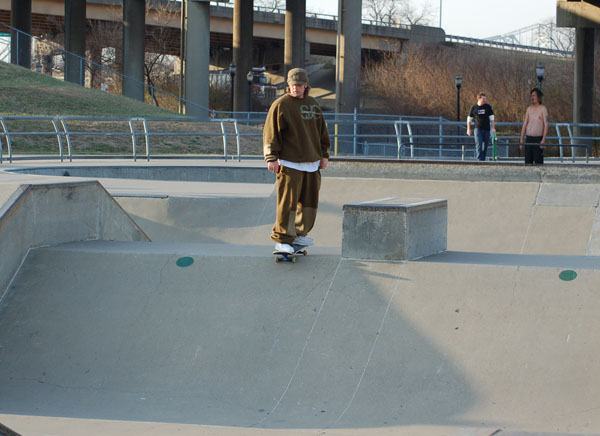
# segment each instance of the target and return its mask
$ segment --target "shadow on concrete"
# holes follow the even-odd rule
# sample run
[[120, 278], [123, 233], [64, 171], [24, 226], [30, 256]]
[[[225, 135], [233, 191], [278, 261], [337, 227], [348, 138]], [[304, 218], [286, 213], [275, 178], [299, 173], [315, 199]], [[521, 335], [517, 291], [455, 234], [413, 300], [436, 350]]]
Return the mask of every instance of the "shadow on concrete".
[[225, 426], [290, 429], [295, 428], [365, 428], [428, 423], [460, 425], [456, 417], [473, 406], [477, 398], [463, 374], [446, 355], [393, 306], [410, 280], [401, 273], [402, 264], [343, 260], [336, 256], [308, 256], [291, 265], [275, 264], [269, 255], [250, 258], [214, 255], [193, 255], [193, 264], [184, 268], [176, 265], [185, 252], [159, 253], [121, 253], [115, 247], [93, 251], [67, 246], [32, 250], [0, 308], [1, 391], [0, 408], [1, 413], [118, 420], [156, 421]]

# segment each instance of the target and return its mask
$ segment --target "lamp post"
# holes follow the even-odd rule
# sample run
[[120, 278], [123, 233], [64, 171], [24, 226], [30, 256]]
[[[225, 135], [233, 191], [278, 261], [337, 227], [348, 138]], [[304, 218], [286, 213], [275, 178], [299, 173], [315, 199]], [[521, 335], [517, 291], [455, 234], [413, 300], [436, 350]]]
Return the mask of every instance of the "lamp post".
[[462, 76], [458, 74], [455, 78], [455, 85], [457, 89], [457, 110], [456, 115], [457, 113], [456, 121], [460, 121], [460, 92], [462, 84]]
[[230, 109], [231, 115], [233, 118], [234, 106], [234, 78], [236, 71], [236, 67], [234, 63], [233, 62], [229, 65], [230, 83]]
[[[456, 75], [455, 80], [455, 84], [457, 91], [457, 102], [456, 117], [456, 121], [459, 122], [460, 120], [460, 92], [462, 84], [462, 76], [460, 75]], [[461, 131], [460, 130], [458, 124], [457, 127], [457, 139]]]
[[542, 88], [542, 83], [545, 77], [545, 70], [544, 66], [540, 63], [539, 62], [535, 69], [538, 82], [538, 88], [541, 92]]
[[251, 69], [247, 74], [248, 88], [248, 111], [249, 115], [251, 111], [252, 95], [252, 91], [253, 73]]

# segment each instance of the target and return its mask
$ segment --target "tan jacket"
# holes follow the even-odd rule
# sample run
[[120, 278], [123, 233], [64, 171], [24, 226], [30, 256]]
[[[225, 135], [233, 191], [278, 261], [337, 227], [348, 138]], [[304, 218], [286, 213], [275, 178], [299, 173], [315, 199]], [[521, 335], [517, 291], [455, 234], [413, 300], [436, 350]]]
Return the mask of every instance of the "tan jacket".
[[263, 132], [263, 149], [265, 161], [269, 162], [282, 159], [294, 162], [313, 162], [318, 161], [322, 158], [329, 158], [330, 140], [327, 128], [321, 108], [313, 97], [295, 98], [286, 94], [274, 101], [269, 110]]

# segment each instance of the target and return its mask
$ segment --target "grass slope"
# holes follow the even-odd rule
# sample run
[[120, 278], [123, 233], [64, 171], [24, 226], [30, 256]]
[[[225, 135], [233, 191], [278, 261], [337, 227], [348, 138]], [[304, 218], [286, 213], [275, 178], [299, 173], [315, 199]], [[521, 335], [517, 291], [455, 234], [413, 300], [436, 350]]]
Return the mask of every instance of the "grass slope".
[[[132, 99], [62, 81], [15, 65], [0, 62], [0, 116], [70, 116], [132, 118], [136, 117], [155, 118], [178, 118], [185, 120], [185, 116]], [[149, 122], [150, 132], [191, 132], [200, 134], [185, 136], [150, 136], [151, 154], [223, 154], [223, 144], [220, 123], [212, 122], [168, 122]], [[127, 121], [96, 122], [71, 120], [67, 122], [70, 133], [76, 133], [71, 136], [73, 154], [131, 154], [131, 138]], [[43, 135], [11, 135], [12, 153], [17, 154], [57, 154], [58, 144], [53, 125], [47, 120], [6, 120], [9, 132], [47, 132]], [[241, 138], [242, 155], [262, 155], [262, 141], [257, 128], [239, 125], [240, 132], [256, 135]], [[235, 153], [236, 147], [233, 126], [228, 125], [228, 154]], [[145, 153], [144, 134], [137, 134], [137, 154]], [[83, 134], [85, 132], [118, 132], [122, 135], [103, 136]], [[144, 132], [140, 121], [134, 123], [137, 132]], [[0, 146], [7, 150], [6, 140], [0, 136]]]
[[126, 97], [111, 94], [93, 89], [84, 88], [78, 85], [63, 81], [10, 64], [0, 62], [0, 114], [7, 115], [87, 116], [140, 117], [175, 117], [179, 115], [170, 111], [152, 106]]

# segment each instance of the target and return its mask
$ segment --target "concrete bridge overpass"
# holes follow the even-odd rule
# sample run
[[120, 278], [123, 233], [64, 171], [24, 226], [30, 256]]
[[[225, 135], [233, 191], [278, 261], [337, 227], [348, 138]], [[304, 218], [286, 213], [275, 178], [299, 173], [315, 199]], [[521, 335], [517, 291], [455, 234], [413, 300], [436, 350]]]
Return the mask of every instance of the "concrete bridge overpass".
[[[276, 71], [304, 65], [306, 53], [335, 56], [339, 40], [340, 49], [337, 96], [347, 94], [339, 99], [340, 112], [351, 112], [358, 102], [358, 86], [354, 83], [360, 68], [361, 57], [376, 55], [382, 51], [399, 50], [408, 40], [434, 44], [444, 41], [445, 35], [442, 29], [424, 26], [380, 26], [362, 23], [360, 2], [353, 1], [344, 6], [339, 35], [337, 17], [306, 14], [304, 0], [288, 0], [286, 10], [282, 13], [251, 9], [252, 2], [237, 0], [228, 7], [211, 5], [206, 1], [188, 1], [158, 0], [152, 3], [141, 0], [89, 0], [85, 3], [72, 0], [0, 0], [0, 20], [35, 35], [65, 33], [65, 49], [85, 57], [86, 22], [123, 22], [123, 73], [138, 80], [124, 79], [123, 94], [143, 100], [143, 53], [157, 50], [155, 34], [160, 30], [163, 34], [161, 51], [176, 55], [181, 53], [181, 41], [185, 42], [184, 53], [186, 75], [194, 75], [194, 83], [185, 83], [185, 98], [204, 107], [208, 106], [208, 62], [224, 67], [233, 61], [241, 72], [248, 71], [252, 66], [265, 65]], [[234, 77], [235, 110], [244, 110], [247, 84], [244, 72]], [[70, 67], [68, 58], [65, 67], [65, 78], [78, 83], [82, 74], [77, 64]], [[23, 27], [15, 24], [15, 15], [25, 22]], [[181, 34], [182, 22], [185, 30], [183, 39]], [[143, 14], [148, 2], [149, 13]], [[354, 32], [360, 25], [362, 32]], [[70, 75], [69, 69], [78, 70]], [[184, 21], [180, 18], [184, 8]], [[193, 115], [206, 114], [202, 111]]]
[[[445, 33], [441, 28], [417, 25], [400, 25], [393, 27], [362, 22], [361, 49], [365, 51], [386, 51], [398, 49], [408, 41], [423, 43], [438, 43], [444, 41]], [[167, 28], [166, 45], [162, 49], [173, 55], [180, 56], [181, 26], [181, 2], [168, 0], [160, 3], [151, 5], [146, 16], [146, 51], [157, 50], [155, 40], [150, 36], [156, 27]], [[259, 52], [282, 51], [285, 37], [285, 11], [272, 12], [256, 7], [254, 11], [253, 40], [255, 58]], [[337, 17], [332, 15], [306, 13], [306, 50], [311, 54], [330, 56], [336, 56]], [[32, 0], [32, 34], [38, 36], [65, 33], [65, 16], [64, 0]], [[230, 51], [232, 46], [233, 32], [233, 15], [234, 9], [232, 4], [223, 3], [223, 6], [210, 5], [211, 54], [220, 51]], [[122, 22], [122, 0], [87, 0], [86, 19], [93, 21]], [[0, 0], [0, 21], [10, 25], [11, 0]], [[167, 13], [161, 13], [160, 7], [164, 7]], [[257, 59], [256, 64], [267, 64]], [[281, 64], [283, 57], [282, 53], [278, 60]], [[229, 65], [230, 60], [221, 62]]]

